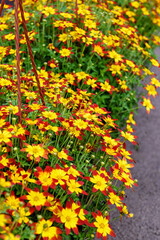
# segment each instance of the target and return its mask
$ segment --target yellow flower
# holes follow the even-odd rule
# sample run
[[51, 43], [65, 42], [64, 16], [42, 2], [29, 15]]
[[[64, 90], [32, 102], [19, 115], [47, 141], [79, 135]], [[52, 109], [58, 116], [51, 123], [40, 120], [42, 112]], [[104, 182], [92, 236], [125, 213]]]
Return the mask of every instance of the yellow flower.
[[8, 33], [10, 34], [6, 34], [4, 37], [5, 39], [11, 41], [9, 40], [14, 40], [15, 39], [15, 35], [12, 33]]
[[154, 59], [152, 59], [150, 60], [153, 65], [157, 67], [159, 67], [159, 65], [160, 65], [158, 61]]
[[51, 120], [57, 119], [57, 114], [55, 112], [51, 111], [44, 111], [46, 112], [42, 112], [42, 115], [45, 117], [50, 119]]
[[65, 224], [65, 228], [68, 229], [67, 233], [69, 233], [72, 228], [73, 230], [77, 229], [78, 218], [76, 213], [71, 209], [67, 208], [63, 209], [61, 212], [61, 217], [60, 215], [61, 222]]
[[129, 132], [125, 132], [121, 131], [121, 136], [128, 140], [129, 141], [133, 143], [135, 143], [135, 141], [134, 141], [136, 137], [134, 136]]
[[62, 239], [60, 235], [58, 235], [62, 233], [62, 230], [54, 226], [52, 226], [52, 221], [50, 220], [41, 219], [36, 225], [36, 229], [35, 233], [38, 234], [42, 234], [43, 239], [44, 238], [47, 238], [49, 240], [53, 239], [57, 239], [61, 240]]
[[92, 178], [91, 176], [90, 180], [93, 184], [94, 182], [94, 187], [93, 187], [96, 191], [99, 190], [103, 192], [103, 190], [104, 192], [107, 186], [107, 182], [105, 178], [106, 177], [103, 177], [98, 174], [96, 176], [95, 174]]
[[122, 61], [122, 55], [119, 54], [114, 50], [110, 51], [109, 50], [108, 55], [109, 57], [115, 59], [113, 60], [117, 63], [120, 61]]
[[96, 234], [98, 239], [102, 237], [102, 239], [107, 239], [107, 234], [111, 235], [111, 236], [115, 237], [115, 233], [113, 231], [110, 227], [109, 222], [109, 216], [103, 217], [102, 213], [98, 210], [97, 213], [92, 212], [92, 214], [94, 217], [96, 221], [93, 223], [94, 225], [97, 229], [97, 234]]
[[156, 87], [160, 87], [160, 83], [159, 80], [153, 77], [151, 80], [151, 84], [155, 85]]
[[100, 83], [101, 89], [106, 91], [111, 92], [112, 88], [110, 84], [109, 85], [109, 81], [105, 81], [105, 83]]
[[145, 88], [148, 92], [149, 97], [151, 95], [154, 97], [158, 94], [155, 87], [152, 85], [147, 85]]
[[109, 68], [109, 69], [112, 73], [114, 75], [118, 73], [120, 76], [121, 74], [121, 66], [119, 65], [112, 64]]
[[[29, 218], [27, 216], [31, 215], [31, 213], [28, 209], [28, 211], [23, 207], [19, 207], [19, 210], [18, 208], [17, 212], [19, 216], [18, 223], [22, 224], [22, 222], [27, 223], [29, 222]], [[15, 216], [15, 212], [13, 212], [13, 216]]]
[[11, 182], [7, 181], [6, 181], [4, 177], [0, 177], [0, 186], [4, 188], [7, 188], [11, 186]]
[[111, 204], [115, 204], [116, 206], [120, 206], [121, 205], [121, 201], [120, 197], [115, 194], [114, 192], [110, 192], [108, 196], [109, 196], [110, 199], [109, 200]]
[[95, 227], [97, 227], [97, 232], [99, 232], [99, 233], [104, 235], [102, 236], [107, 236], [108, 233], [109, 235], [110, 230], [109, 223], [108, 219], [104, 218], [102, 217], [104, 216], [97, 216], [96, 218], [96, 222], [94, 222]]
[[128, 164], [127, 160], [125, 160], [127, 159], [123, 157], [123, 159], [117, 158], [118, 160], [114, 162], [118, 163], [118, 167], [124, 171], [124, 172], [128, 173], [131, 171], [127, 168], [131, 168], [135, 166], [132, 164]]
[[39, 192], [38, 189], [34, 191], [35, 190], [32, 190], [28, 189], [28, 195], [24, 196], [25, 199], [29, 200], [28, 205], [31, 206], [35, 206], [38, 211], [41, 209], [41, 206], [44, 206], [46, 202], [46, 198], [43, 193]]
[[72, 53], [70, 49], [65, 48], [61, 48], [63, 49], [58, 52], [62, 55], [59, 57], [69, 57], [71, 53]]
[[69, 37], [66, 33], [62, 33], [64, 34], [60, 34], [59, 37], [59, 41], [64, 42], [66, 42]]
[[96, 44], [98, 45], [94, 45], [94, 52], [95, 52], [99, 55], [103, 57], [104, 55], [103, 49], [100, 45]]
[[12, 134], [6, 130], [2, 131], [0, 129], [0, 144], [3, 142], [8, 143], [6, 144], [12, 145], [10, 138], [12, 137]]
[[136, 8], [139, 8], [140, 7], [140, 3], [138, 1], [135, 1], [131, 2], [131, 5]]
[[6, 224], [8, 224], [9, 223], [11, 219], [10, 219], [9, 215], [1, 213], [0, 214], [0, 227], [2, 227], [2, 228], [6, 226]]
[[65, 184], [64, 181], [68, 180], [69, 176], [67, 175], [67, 171], [66, 173], [63, 169], [56, 169], [58, 168], [54, 169], [51, 171], [51, 178], [56, 180], [58, 181], [54, 183], [57, 185], [57, 184], [64, 185]]
[[23, 94], [28, 98], [26, 99], [32, 100], [36, 98], [38, 96], [34, 93], [36, 92], [29, 92], [27, 91]]
[[69, 179], [71, 180], [67, 181], [68, 191], [68, 193], [72, 193], [75, 192], [77, 194], [82, 193], [82, 189], [80, 188], [82, 184], [81, 184], [73, 179]]
[[40, 161], [40, 157], [42, 157], [46, 159], [48, 159], [47, 154], [49, 153], [40, 145], [34, 145], [24, 144], [28, 147], [21, 149], [22, 152], [27, 152], [27, 157], [33, 156], [31, 157], [33, 157], [38, 161]]
[[20, 201], [18, 197], [17, 199], [14, 195], [10, 195], [12, 196], [7, 197], [5, 203], [5, 204], [11, 208], [11, 209], [15, 209], [16, 210], [19, 206]]
[[53, 15], [54, 15], [56, 11], [55, 10], [53, 7], [49, 7], [45, 6], [45, 8], [43, 8], [42, 14], [43, 12], [46, 16]]
[[80, 80], [84, 79], [88, 76], [90, 76], [84, 72], [77, 72], [76, 75], [78, 78], [78, 80]]
[[131, 124], [136, 125], [136, 123], [134, 119], [133, 118], [133, 113], [130, 113], [129, 118], [126, 122], [127, 123], [133, 123]]
[[80, 129], [86, 129], [88, 125], [88, 122], [86, 122], [80, 119], [76, 119], [74, 122], [74, 126], [78, 127]]
[[146, 110], [149, 115], [150, 109], [154, 109], [155, 108], [152, 104], [149, 98], [148, 99], [144, 97], [143, 96], [143, 100], [142, 105], [146, 107]]

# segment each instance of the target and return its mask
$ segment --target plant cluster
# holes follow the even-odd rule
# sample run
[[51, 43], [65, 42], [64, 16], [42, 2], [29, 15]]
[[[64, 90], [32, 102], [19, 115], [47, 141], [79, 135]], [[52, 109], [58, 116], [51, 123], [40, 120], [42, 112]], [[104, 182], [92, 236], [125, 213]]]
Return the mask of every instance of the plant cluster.
[[158, 61], [154, 57], [153, 48], [160, 44], [160, 38], [156, 32], [160, 26], [160, 8], [157, 0], [148, 2], [147, 0], [135, 1], [90, 0], [80, 0], [76, 1], [66, 0], [49, 1], [43, 0], [25, 0], [23, 3], [25, 11], [24, 12], [41, 88], [44, 96], [45, 105], [42, 104], [40, 96], [28, 51], [20, 13], [19, 17], [21, 68], [22, 125], [19, 121], [19, 115], [17, 93], [17, 79], [14, 19], [15, 10], [6, 4], [0, 27], [0, 117], [0, 239], [38, 239], [51, 240], [70, 239], [89, 240], [94, 238], [95, 231], [98, 238], [107, 239], [107, 235], [116, 236], [111, 226], [110, 212], [117, 209], [119, 213], [117, 218], [134, 216], [129, 212], [125, 203], [125, 190], [137, 185], [137, 180], [133, 179], [130, 170], [134, 165], [135, 161], [131, 158], [131, 152], [126, 149], [126, 141], [137, 144], [133, 128], [136, 124], [133, 117], [133, 113], [138, 107], [137, 86], [141, 86], [145, 75], [150, 75], [150, 82], [143, 86], [149, 96], [142, 96], [142, 105], [146, 107], [148, 114], [154, 107], [151, 102], [150, 96], [158, 95], [156, 90], [160, 85], [157, 76], [147, 68], [145, 64], [151, 64], [160, 68]]

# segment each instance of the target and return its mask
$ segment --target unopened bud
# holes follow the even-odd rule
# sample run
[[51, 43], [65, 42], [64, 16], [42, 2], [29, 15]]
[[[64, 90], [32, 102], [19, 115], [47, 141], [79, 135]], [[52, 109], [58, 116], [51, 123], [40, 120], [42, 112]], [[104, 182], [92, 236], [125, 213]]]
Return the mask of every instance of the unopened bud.
[[42, 215], [38, 215], [37, 218], [39, 220], [40, 220], [44, 217]]
[[105, 216], [108, 216], [109, 214], [108, 210], [107, 212], [106, 210], [104, 213]]
[[133, 181], [137, 184], [138, 183], [138, 179], [136, 179]]

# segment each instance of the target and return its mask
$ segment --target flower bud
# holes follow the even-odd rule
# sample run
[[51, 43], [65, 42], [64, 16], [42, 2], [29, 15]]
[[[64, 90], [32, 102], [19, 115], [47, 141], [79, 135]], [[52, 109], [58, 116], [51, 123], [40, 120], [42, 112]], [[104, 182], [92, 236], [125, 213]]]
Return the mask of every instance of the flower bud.
[[36, 236], [33, 234], [31, 234], [29, 240], [35, 239]]
[[11, 194], [7, 193], [6, 192], [5, 197], [9, 197], [10, 195]]
[[22, 207], [23, 207], [24, 203], [25, 202], [19, 202], [19, 206]]
[[112, 181], [108, 181], [107, 185], [108, 183], [108, 186], [110, 186], [112, 185]]
[[138, 179], [135, 179], [134, 182], [135, 183], [137, 184], [138, 183]]
[[42, 215], [38, 215], [37, 218], [39, 220], [40, 220], [44, 217]]
[[108, 216], [109, 214], [108, 210], [107, 212], [106, 210], [104, 213], [105, 216]]

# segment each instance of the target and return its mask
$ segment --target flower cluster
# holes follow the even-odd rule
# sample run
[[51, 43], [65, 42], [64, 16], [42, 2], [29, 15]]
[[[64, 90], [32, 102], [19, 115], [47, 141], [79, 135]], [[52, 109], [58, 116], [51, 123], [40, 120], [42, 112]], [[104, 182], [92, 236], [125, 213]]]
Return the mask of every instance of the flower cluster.
[[[17, 104], [17, 79], [14, 22], [14, 10], [8, 5], [4, 5], [4, 14], [1, 18], [0, 33], [2, 46], [0, 46], [0, 185], [0, 239], [41, 239], [48, 240], [73, 239], [93, 239], [96, 231], [97, 237], [106, 240], [108, 235], [116, 236], [110, 224], [111, 220], [110, 213], [114, 208], [118, 209], [118, 218], [134, 216], [128, 211], [125, 201], [125, 189], [137, 186], [137, 181], [133, 178], [130, 170], [134, 165], [135, 161], [131, 156], [132, 152], [127, 150], [125, 142], [137, 143], [133, 128], [136, 124], [133, 115], [137, 103], [136, 94], [136, 86], [140, 85], [145, 76], [149, 75], [151, 81], [143, 86], [149, 96], [141, 96], [142, 104], [146, 109], [148, 114], [154, 107], [151, 102], [151, 96], [155, 97], [160, 83], [156, 75], [145, 67], [145, 63], [150, 63], [159, 68], [159, 63], [153, 56], [151, 49], [160, 43], [160, 37], [153, 34], [153, 30], [160, 28], [159, 6], [158, 0], [152, 1], [152, 5], [145, 0], [137, 1], [125, 1], [125, 3], [109, 0], [76, 1], [64, 0], [55, 1], [23, 0], [24, 12], [40, 84], [44, 96], [45, 106], [41, 103], [39, 90], [29, 57], [22, 25], [22, 20], [19, 14], [21, 70], [22, 123], [19, 122], [19, 110]], [[147, 26], [151, 26], [149, 31]], [[125, 125], [122, 130], [121, 125]]]

